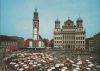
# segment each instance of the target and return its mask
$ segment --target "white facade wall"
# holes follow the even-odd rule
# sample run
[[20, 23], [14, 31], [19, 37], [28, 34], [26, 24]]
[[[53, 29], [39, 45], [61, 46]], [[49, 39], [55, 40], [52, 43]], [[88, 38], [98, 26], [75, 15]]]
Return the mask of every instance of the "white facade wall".
[[[65, 29], [62, 31], [61, 31], [57, 32], [59, 31], [55, 32], [54, 37], [54, 47], [57, 47], [55, 48], [60, 47], [66, 47], [67, 46], [68, 48], [69, 44], [71, 48], [75, 47], [76, 48], [80, 48], [85, 49], [85, 33], [82, 33], [85, 31], [80, 30], [82, 31], [80, 31], [76, 29], [68, 30], [70, 29], [66, 30]], [[58, 37], [61, 38], [63, 39], [57, 39]], [[74, 32], [73, 33], [73, 31], [74, 31]], [[63, 34], [62, 35], [62, 33], [63, 33]], [[56, 39], [55, 40], [55, 38], [56, 38]]]

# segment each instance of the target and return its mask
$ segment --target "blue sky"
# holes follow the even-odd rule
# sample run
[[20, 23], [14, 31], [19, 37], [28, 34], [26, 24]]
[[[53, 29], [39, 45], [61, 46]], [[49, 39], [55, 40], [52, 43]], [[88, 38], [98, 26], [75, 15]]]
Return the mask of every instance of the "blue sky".
[[100, 31], [99, 26], [100, 28], [100, 7], [100, 0], [0, 0], [0, 30], [0, 34], [5, 35], [9, 35], [20, 36], [26, 38], [32, 38], [32, 21], [34, 9], [37, 8], [39, 13], [40, 27], [40, 35], [41, 33], [42, 37], [49, 38], [49, 39], [53, 38], [54, 22], [57, 18], [58, 17], [60, 19], [61, 23], [62, 26], [65, 20], [66, 21], [68, 18], [69, 16], [76, 24], [76, 21], [79, 16], [80, 15], [83, 20], [83, 24], [86, 30], [86, 37], [90, 37], [94, 35], [96, 33]]

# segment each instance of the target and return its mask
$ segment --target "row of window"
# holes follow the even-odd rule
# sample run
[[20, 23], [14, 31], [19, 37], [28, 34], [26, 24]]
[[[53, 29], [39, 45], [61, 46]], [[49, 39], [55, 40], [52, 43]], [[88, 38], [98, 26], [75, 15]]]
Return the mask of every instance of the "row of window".
[[[75, 41], [54, 41], [54, 43], [73, 43], [71, 44], [75, 43]], [[76, 41], [76, 44], [78, 43], [78, 44], [82, 43], [81, 44], [83, 43], [84, 45], [85, 41]]]
[[86, 38], [82, 37], [76, 37], [76, 40], [84, 40]]
[[67, 36], [65, 35], [70, 36], [76, 36], [74, 35], [78, 36], [76, 35], [81, 36], [85, 35], [82, 33], [62, 33], [64, 34], [60, 33], [58, 34], [54, 34], [59, 36], [60, 35]]
[[76, 43], [85, 43], [85, 41], [76, 41]]
[[62, 41], [56, 41], [53, 43], [62, 43]]
[[75, 40], [75, 37], [73, 36], [64, 36], [63, 39], [70, 39]]
[[62, 40], [62, 37], [55, 37], [55, 40]]
[[0, 46], [6, 46], [13, 45], [17, 45], [17, 42], [2, 42], [1, 41]]
[[74, 41], [63, 41], [63, 43], [72, 43], [72, 44], [76, 42]]
[[[69, 37], [71, 36], [67, 37], [63, 37], [63, 39], [70, 39], [75, 40], [75, 37]], [[55, 37], [55, 40], [62, 40], [62, 37]]]
[[[75, 40], [75, 37], [73, 36], [64, 36], [63, 39], [70, 39]], [[76, 37], [76, 40], [84, 40], [86, 38], [82, 37]], [[62, 37], [55, 37], [55, 40], [62, 40]]]

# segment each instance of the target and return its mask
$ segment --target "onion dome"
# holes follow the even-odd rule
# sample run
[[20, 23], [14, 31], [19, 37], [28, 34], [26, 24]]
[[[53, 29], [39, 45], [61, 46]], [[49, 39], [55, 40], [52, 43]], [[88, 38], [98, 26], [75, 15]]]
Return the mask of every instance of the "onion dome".
[[80, 16], [79, 17], [76, 22], [78, 23], [82, 23], [83, 21]]
[[58, 18], [55, 20], [55, 24], [58, 23], [56, 24], [60, 24], [60, 20]]
[[38, 17], [37, 7], [36, 9], [35, 7], [34, 17]]

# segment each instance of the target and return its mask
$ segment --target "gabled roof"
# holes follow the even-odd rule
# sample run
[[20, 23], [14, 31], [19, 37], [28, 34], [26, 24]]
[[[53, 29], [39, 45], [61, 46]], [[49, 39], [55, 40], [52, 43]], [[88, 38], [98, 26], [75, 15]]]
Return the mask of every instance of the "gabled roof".
[[41, 34], [40, 36], [39, 34], [39, 39], [42, 40]]
[[68, 18], [68, 20], [64, 22], [64, 26], [63, 24], [62, 28], [67, 29], [75, 28], [74, 22]]

